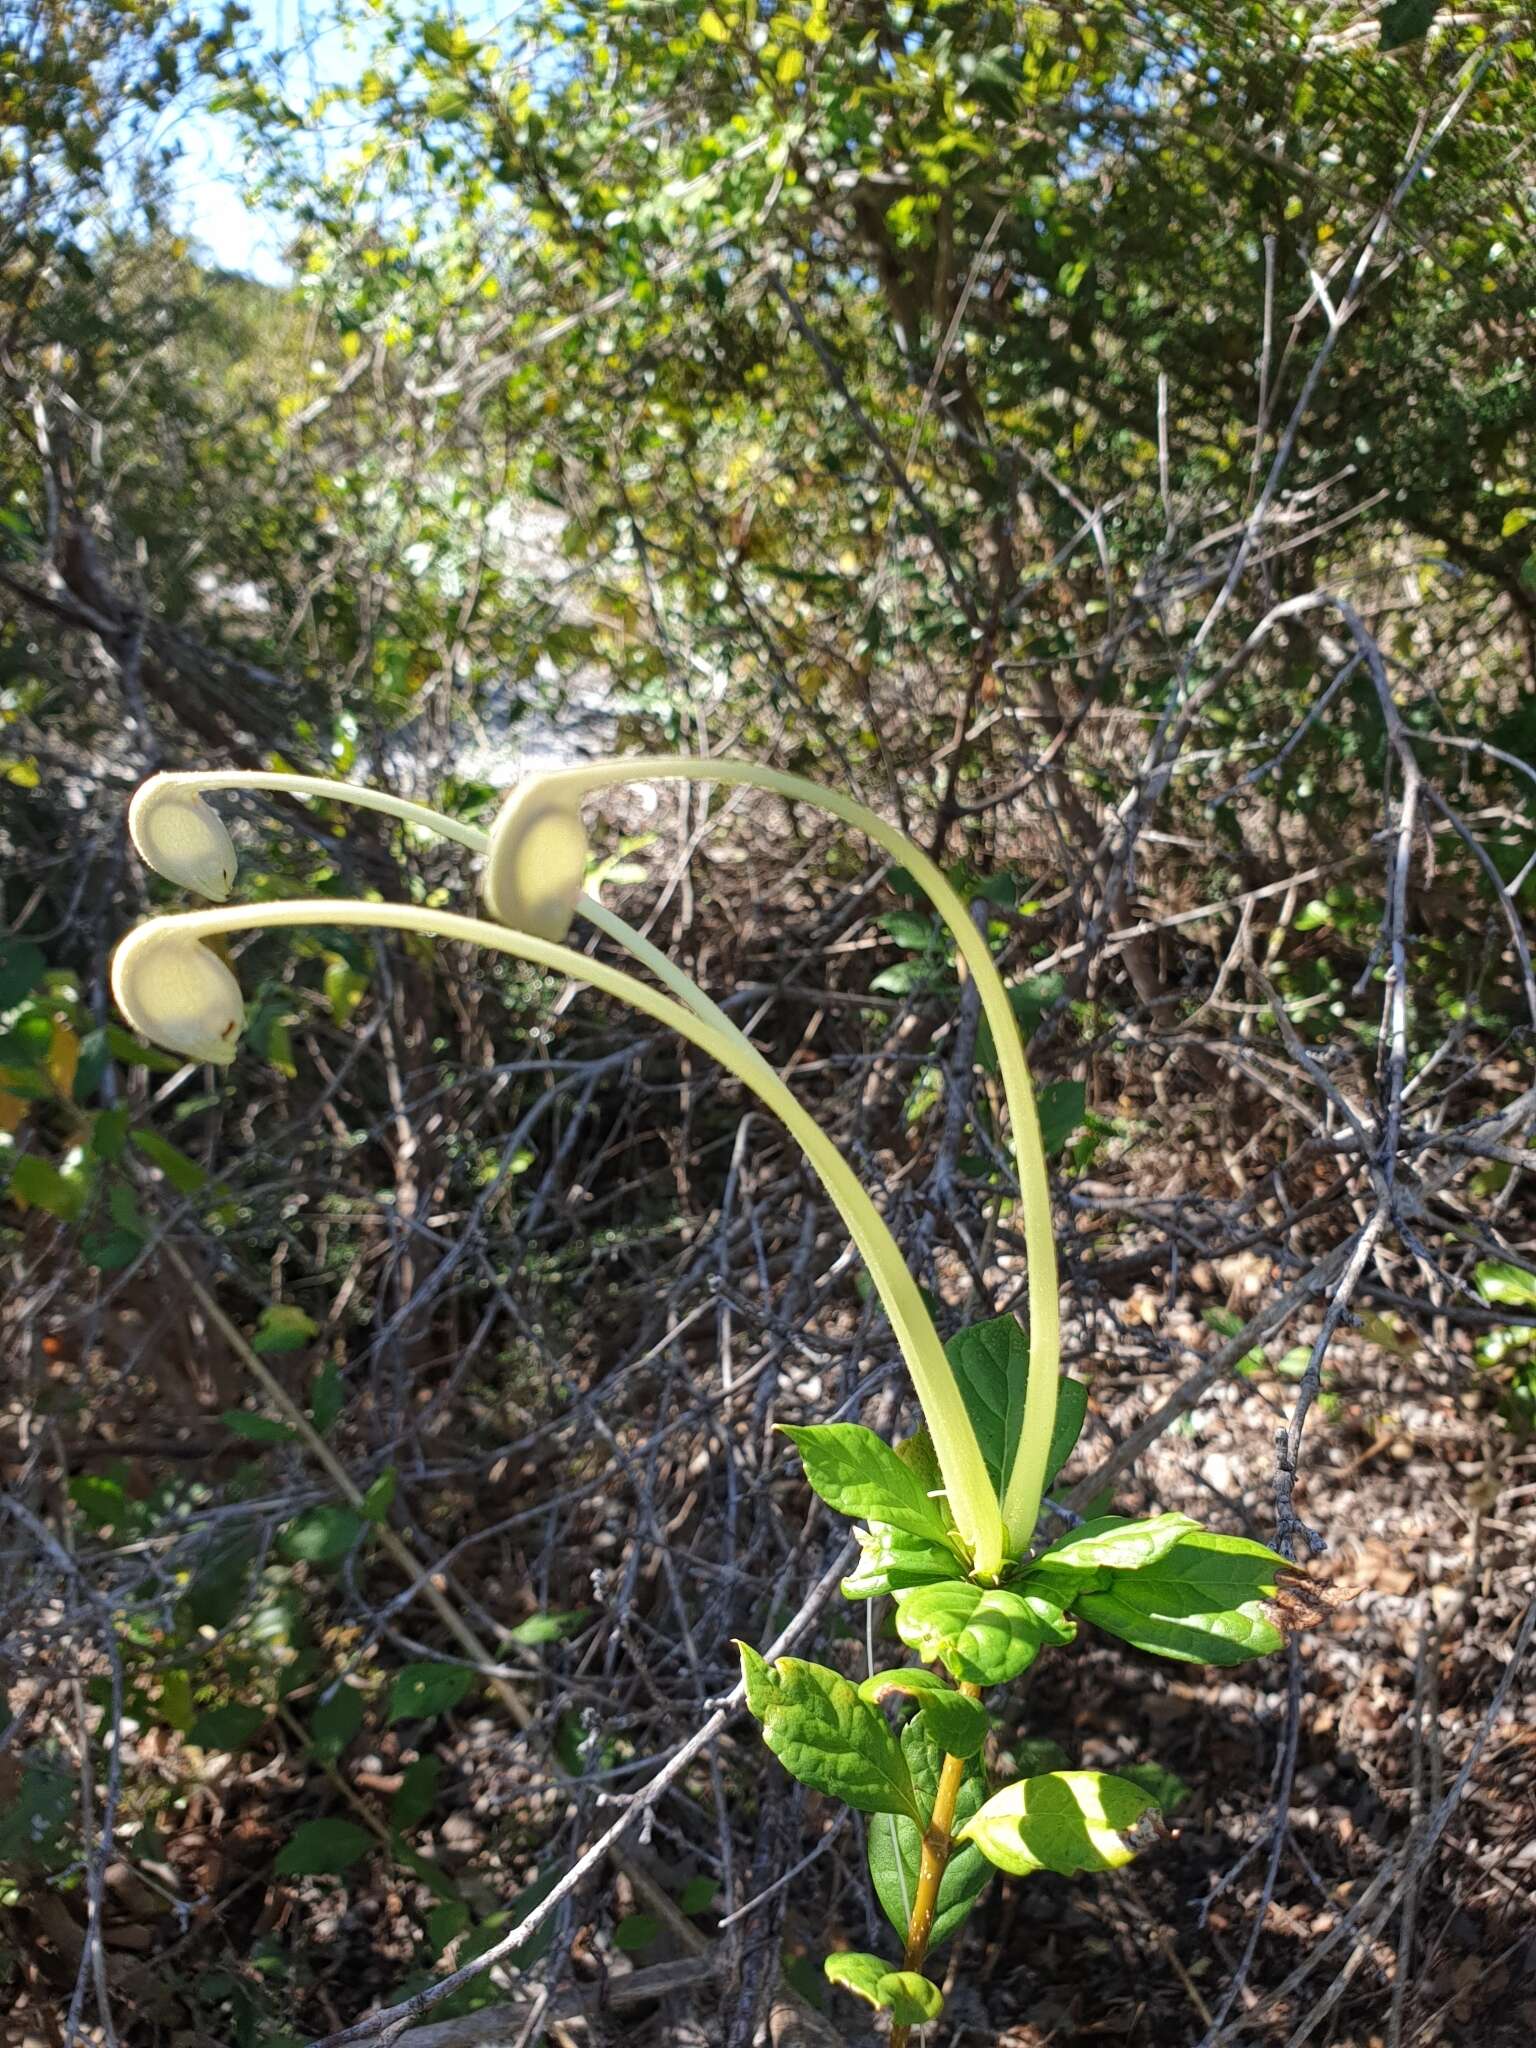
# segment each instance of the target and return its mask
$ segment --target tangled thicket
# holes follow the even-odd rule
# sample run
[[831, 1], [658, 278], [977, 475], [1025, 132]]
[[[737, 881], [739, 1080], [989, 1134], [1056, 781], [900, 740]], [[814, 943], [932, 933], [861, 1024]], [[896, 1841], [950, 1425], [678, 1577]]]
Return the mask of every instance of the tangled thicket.
[[[106, 958], [145, 898], [123, 855], [125, 797], [146, 770], [196, 757], [368, 773], [481, 816], [524, 754], [615, 743], [761, 755], [853, 786], [964, 873], [1027, 1023], [1056, 1167], [1069, 1366], [1093, 1391], [1067, 1508], [1104, 1490], [1264, 1536], [1311, 1568], [1286, 1671], [1171, 1681], [1101, 1641], [1067, 1695], [1042, 1676], [996, 1741], [1162, 1765], [1185, 1782], [1174, 1838], [1117, 1886], [1003, 1890], [955, 1949], [947, 2017], [957, 2039], [1517, 2041], [1530, 2031], [1532, 1405], [1532, 744], [1530, 46], [1524, 10], [1184, 8], [790, 7], [760, 22], [686, 3], [669, 13], [529, 9], [500, 39], [404, 5], [375, 23], [340, 156], [315, 166], [294, 83], [195, 8], [0, 9], [18, 95], [0, 102], [7, 496], [0, 504], [6, 1347], [0, 1893], [18, 2038], [56, 2008], [69, 2038], [273, 2042], [357, 2033], [538, 1916], [516, 1953], [429, 2013], [440, 2040], [823, 2040], [802, 1965], [873, 1931], [861, 1843], [742, 1739], [730, 1642], [789, 1640], [862, 1670], [833, 1598], [841, 1556], [772, 1425], [853, 1416], [890, 1429], [908, 1397], [890, 1340], [795, 1152], [720, 1075], [539, 975], [337, 932], [248, 946], [249, 1051], [220, 1084], [139, 1051], [107, 1011]], [[986, 1036], [936, 925], [865, 852], [777, 803], [695, 791], [609, 807], [607, 890], [726, 1004], [854, 1159], [950, 1325], [1010, 1306], [1022, 1284]], [[281, 293], [218, 273], [164, 225], [167, 169], [146, 155], [132, 204], [106, 172], [110, 144], [175, 101], [202, 76], [296, 226], [304, 283]], [[362, 815], [246, 804], [246, 865], [271, 892], [470, 896], [461, 859]]]

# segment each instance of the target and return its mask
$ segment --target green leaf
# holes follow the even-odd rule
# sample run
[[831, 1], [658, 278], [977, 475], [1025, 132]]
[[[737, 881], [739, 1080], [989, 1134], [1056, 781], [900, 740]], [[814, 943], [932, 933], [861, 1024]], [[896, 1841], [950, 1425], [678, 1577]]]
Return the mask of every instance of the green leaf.
[[262, 1310], [251, 1346], [260, 1355], [280, 1354], [300, 1349], [317, 1335], [317, 1325], [306, 1313], [292, 1305], [271, 1304]]
[[[872, 1820], [868, 1829], [868, 1866], [875, 1891], [888, 1920], [900, 1938], [906, 1939], [911, 1901], [916, 1893], [921, 1853], [921, 1830], [905, 1817], [885, 1815]], [[951, 1936], [963, 1922], [992, 1876], [989, 1864], [975, 1847], [963, 1843], [952, 1852], [940, 1885], [930, 1946], [936, 1947]], [[933, 1744], [920, 1715], [905, 1727], [900, 1741], [922, 1811], [931, 1814], [944, 1754]], [[967, 1760], [956, 1801], [955, 1826], [963, 1825], [980, 1808], [987, 1795], [986, 1775], [979, 1759]]]
[[920, 993], [934, 986], [938, 972], [935, 963], [926, 957], [910, 957], [882, 970], [871, 979], [870, 988], [872, 993], [903, 997]]
[[315, 1707], [310, 1717], [310, 1744], [320, 1762], [335, 1763], [362, 1726], [365, 1713], [365, 1699], [357, 1689], [339, 1682]]
[[[1030, 978], [1008, 988], [1007, 995], [1022, 1035], [1027, 1039], [1032, 1035], [1045, 1013], [1065, 992], [1065, 976], [1055, 973]], [[984, 1014], [978, 1022], [976, 1057], [979, 1065], [989, 1074], [996, 1075], [999, 1070], [995, 1042], [988, 1019]]]
[[902, 1750], [882, 1715], [859, 1696], [855, 1686], [832, 1670], [794, 1658], [781, 1658], [771, 1667], [750, 1646], [739, 1644], [749, 1708], [762, 1722], [765, 1743], [796, 1779], [866, 1813], [900, 1813], [920, 1820], [910, 1774]]
[[1122, 1778], [1091, 1771], [1065, 1771], [1019, 1780], [992, 1796], [956, 1834], [958, 1839], [975, 1844], [993, 1865], [1019, 1877], [1045, 1868], [1062, 1875], [1116, 1868], [1127, 1862], [1157, 1834], [1155, 1800], [1146, 1791]]
[[899, 1595], [895, 1623], [902, 1640], [926, 1661], [941, 1661], [956, 1679], [979, 1685], [1005, 1684], [1025, 1671], [1046, 1644], [1072, 1641], [1076, 1626], [1055, 1606], [1034, 1593], [1002, 1588], [987, 1588], [965, 1581], [917, 1588]]
[[158, 1718], [183, 1734], [189, 1733], [196, 1716], [193, 1708], [190, 1676], [184, 1668], [170, 1668], [160, 1674], [160, 1694], [158, 1706]]
[[391, 1799], [389, 1822], [392, 1830], [407, 1833], [416, 1828], [436, 1804], [442, 1766], [439, 1757], [432, 1755], [419, 1758], [404, 1771], [400, 1785]]
[[1138, 1787], [1149, 1795], [1165, 1817], [1172, 1815], [1190, 1797], [1190, 1788], [1175, 1772], [1155, 1763], [1124, 1765], [1117, 1775]]
[[615, 1946], [625, 1953], [637, 1953], [651, 1946], [661, 1933], [661, 1923], [655, 1916], [645, 1913], [637, 1913], [626, 1916], [615, 1925], [613, 1938]]
[[1086, 1418], [1089, 1391], [1086, 1383], [1061, 1375], [1058, 1384], [1057, 1402], [1046, 1468], [1045, 1486], [1048, 1491], [1075, 1448]]
[[83, 1179], [66, 1175], [36, 1153], [26, 1153], [16, 1160], [10, 1171], [9, 1191], [12, 1196], [65, 1222], [77, 1222], [85, 1206], [87, 1186]]
[[396, 1675], [391, 1688], [386, 1721], [391, 1724], [406, 1718], [425, 1718], [450, 1709], [460, 1703], [474, 1683], [475, 1674], [466, 1667], [452, 1663], [420, 1662], [405, 1666]]
[[92, 1128], [91, 1150], [98, 1159], [106, 1163], [116, 1163], [121, 1160], [126, 1146], [129, 1117], [129, 1110], [120, 1107], [102, 1112], [95, 1118]]
[[425, 1926], [428, 1941], [436, 1956], [441, 1956], [470, 1922], [470, 1908], [461, 1900], [454, 1899], [438, 1904], [427, 1914]]
[[238, 1527], [215, 1538], [195, 1570], [186, 1591], [184, 1612], [192, 1628], [224, 1629], [240, 1609], [250, 1585], [251, 1570], [257, 1547], [247, 1531]]
[[367, 1525], [350, 1509], [325, 1504], [306, 1510], [279, 1530], [276, 1541], [280, 1554], [289, 1561], [322, 1564], [335, 1563], [348, 1554]]
[[706, 1875], [699, 1875], [687, 1881], [678, 1898], [679, 1910], [686, 1916], [697, 1916], [707, 1911], [712, 1907], [718, 1887], [715, 1879]]
[[945, 1753], [965, 1758], [978, 1754], [986, 1738], [991, 1718], [979, 1703], [950, 1688], [938, 1674], [921, 1668], [904, 1668], [877, 1673], [864, 1680], [858, 1688], [860, 1697], [874, 1705], [894, 1693], [914, 1699], [936, 1745]]
[[963, 1570], [951, 1548], [919, 1539], [901, 1531], [880, 1525], [853, 1531], [862, 1552], [857, 1566], [841, 1583], [842, 1595], [850, 1601], [878, 1597], [911, 1587], [953, 1581], [960, 1577]]
[[389, 1466], [375, 1478], [366, 1490], [357, 1512], [370, 1524], [381, 1524], [385, 1521], [396, 1492], [397, 1478], [396, 1468]]
[[[330, 960], [323, 974], [323, 991], [331, 1012], [333, 1022], [339, 1026], [349, 1022], [369, 985], [369, 976], [338, 957]], [[429, 111], [436, 113], [446, 110], [429, 107]]]
[[708, 40], [722, 44], [730, 41], [730, 30], [713, 7], [705, 7], [698, 18], [698, 27], [701, 34]]
[[328, 1818], [302, 1823], [277, 1856], [274, 1867], [277, 1874], [291, 1876], [340, 1874], [356, 1862], [373, 1846], [374, 1838], [368, 1831], [350, 1822]]
[[260, 1415], [241, 1410], [225, 1410], [220, 1417], [221, 1421], [230, 1432], [248, 1441], [259, 1443], [279, 1443], [293, 1441], [296, 1433], [289, 1425]]
[[78, 1774], [50, 1754], [34, 1752], [23, 1760], [16, 1792], [0, 1806], [0, 1867], [13, 1877], [17, 1867], [47, 1867], [70, 1851], [71, 1823], [75, 1813], [79, 1787]]
[[930, 1542], [945, 1543], [948, 1534], [941, 1509], [925, 1488], [919, 1475], [873, 1432], [859, 1425], [843, 1423], [801, 1427], [779, 1425], [800, 1452], [808, 1484], [830, 1506], [850, 1519], [893, 1526]]
[[347, 1398], [338, 1368], [333, 1360], [327, 1360], [315, 1378], [310, 1395], [310, 1417], [316, 1430], [324, 1436], [340, 1414]]
[[895, 943], [911, 950], [926, 952], [940, 943], [940, 921], [915, 911], [899, 910], [881, 915], [877, 920], [879, 926]]
[[[1231, 1310], [1220, 1307], [1211, 1307], [1202, 1311], [1202, 1320], [1221, 1335], [1230, 1338], [1239, 1335], [1244, 1326], [1244, 1319]], [[1267, 1368], [1267, 1358], [1262, 1348], [1256, 1347], [1237, 1363], [1236, 1370], [1245, 1377], [1251, 1377]]]
[[124, 1227], [100, 1233], [89, 1232], [81, 1237], [81, 1251], [88, 1264], [104, 1272], [120, 1271], [131, 1263], [144, 1248], [145, 1239], [138, 1233]]
[[1443, 0], [1389, 0], [1379, 15], [1379, 47], [1382, 52], [1388, 52], [1422, 39], [1433, 24]]
[[891, 1964], [881, 1957], [865, 1952], [839, 1952], [827, 1957], [823, 1965], [824, 1975], [831, 1984], [839, 1986], [864, 1999], [878, 2010], [884, 2010], [886, 2005], [879, 1988], [882, 1980], [891, 1973]]
[[916, 2026], [937, 2019], [943, 2011], [943, 1997], [938, 1987], [915, 1971], [893, 1970], [887, 1962], [871, 1953], [843, 1952], [827, 1957], [823, 1967], [828, 1981], [867, 2001], [875, 2009], [889, 2012], [896, 2025]]
[[93, 1528], [100, 1532], [109, 1529], [121, 1537], [126, 1532], [132, 1510], [121, 1482], [102, 1475], [85, 1474], [71, 1480], [68, 1487], [69, 1498]]
[[203, 1187], [207, 1178], [205, 1169], [153, 1130], [140, 1128], [131, 1132], [131, 1142], [165, 1177], [176, 1191], [184, 1195], [193, 1194]]
[[0, 938], [0, 1011], [8, 1011], [19, 1005], [41, 980], [46, 970], [46, 959], [40, 948], [30, 941], [12, 936]]
[[897, 2025], [919, 2026], [939, 2018], [944, 2010], [944, 1999], [939, 1987], [918, 1972], [899, 1969], [890, 1973], [881, 1980], [881, 1991], [885, 2007], [890, 2011], [893, 2023]]
[[1059, 1155], [1086, 1118], [1086, 1085], [1081, 1081], [1061, 1080], [1049, 1084], [1038, 1091], [1037, 1101], [1043, 1146], [1048, 1158]]
[[1267, 1609], [1287, 1561], [1258, 1542], [1197, 1529], [1152, 1562], [1135, 1571], [1116, 1571], [1082, 1588], [1073, 1598], [1074, 1611], [1095, 1625], [1147, 1652], [1179, 1661], [1231, 1666], [1281, 1648], [1285, 1638]]
[[1201, 1525], [1182, 1513], [1169, 1513], [1142, 1521], [1111, 1515], [1083, 1523], [1048, 1547], [1041, 1557], [1044, 1564], [1072, 1570], [1095, 1571], [1102, 1569], [1135, 1570], [1164, 1556], [1191, 1533], [1199, 1531]]
[[1021, 1740], [1012, 1746], [1010, 1753], [1014, 1769], [1018, 1776], [1029, 1777], [1073, 1768], [1070, 1757], [1060, 1744], [1048, 1738], [1034, 1737]]
[[231, 1703], [208, 1710], [197, 1716], [187, 1734], [188, 1741], [203, 1749], [236, 1754], [245, 1748], [269, 1718], [267, 1711], [260, 1707]]
[[1475, 1279], [1484, 1300], [1492, 1304], [1536, 1311], [1536, 1273], [1510, 1262], [1490, 1261], [1479, 1263], [1475, 1268]]
[[390, 1837], [390, 1849], [392, 1857], [415, 1875], [437, 1899], [445, 1903], [455, 1903], [458, 1896], [453, 1885], [439, 1866], [419, 1853], [402, 1835], [395, 1833]]
[[1004, 1495], [1017, 1451], [1022, 1425], [1029, 1366], [1028, 1338], [1015, 1316], [1009, 1313], [959, 1330], [945, 1345], [945, 1352], [961, 1393], [986, 1466], [999, 1498]]
[[587, 1620], [590, 1610], [552, 1610], [529, 1616], [506, 1633], [506, 1641], [523, 1646], [535, 1646], [562, 1640], [575, 1633]]

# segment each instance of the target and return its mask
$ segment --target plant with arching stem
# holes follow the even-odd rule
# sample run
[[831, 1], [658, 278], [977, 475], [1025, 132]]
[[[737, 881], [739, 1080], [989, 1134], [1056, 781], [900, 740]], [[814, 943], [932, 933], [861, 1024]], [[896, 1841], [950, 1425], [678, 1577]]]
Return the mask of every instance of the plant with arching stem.
[[[994, 1789], [986, 1758], [992, 1724], [983, 1694], [1014, 1682], [1046, 1648], [1072, 1642], [1080, 1617], [1154, 1655], [1228, 1665], [1277, 1649], [1284, 1639], [1270, 1604], [1287, 1562], [1257, 1542], [1211, 1532], [1181, 1513], [1137, 1521], [1104, 1514], [1040, 1545], [1036, 1536], [1047, 1489], [1074, 1446], [1086, 1412], [1087, 1387], [1060, 1375], [1058, 1290], [1046, 1166], [1025, 1053], [1012, 1004], [987, 944], [948, 878], [911, 840], [849, 797], [747, 761], [639, 757], [547, 772], [517, 786], [488, 833], [382, 792], [316, 778], [242, 771], [155, 776], [134, 797], [129, 828], [146, 863], [219, 907], [153, 918], [123, 939], [113, 959], [113, 991], [124, 1017], [148, 1038], [189, 1058], [229, 1064], [244, 1020], [236, 975], [205, 941], [271, 926], [394, 929], [484, 946], [584, 982], [654, 1019], [715, 1058], [783, 1122], [820, 1178], [865, 1262], [914, 1383], [926, 1426], [894, 1446], [854, 1423], [787, 1428], [814, 1492], [855, 1523], [861, 1560], [842, 1586], [849, 1600], [893, 1599], [896, 1635], [921, 1661], [853, 1681], [822, 1665], [740, 1649], [745, 1695], [772, 1752], [801, 1781], [870, 1815], [869, 1861], [876, 1892], [904, 1947], [899, 1962], [846, 1952], [828, 1958], [827, 1976], [891, 2015], [896, 2048], [943, 2007], [924, 1963], [961, 1925], [995, 1866], [1009, 1873], [1099, 1871], [1125, 1863], [1154, 1830], [1157, 1798], [1133, 1777], [1066, 1768], [1034, 1769]], [[879, 1212], [839, 1150], [732, 1019], [659, 949], [584, 891], [589, 855], [581, 801], [611, 784], [679, 778], [757, 787], [827, 811], [871, 837], [924, 890], [950, 930], [993, 1033], [1015, 1157], [1028, 1283], [1028, 1337], [1011, 1314], [984, 1320], [941, 1342], [924, 1297]], [[360, 804], [445, 836], [484, 856], [481, 890], [489, 919], [370, 899], [226, 903], [237, 870], [233, 842], [205, 796], [216, 788], [262, 789]], [[563, 943], [579, 915], [653, 974], [661, 989]]]

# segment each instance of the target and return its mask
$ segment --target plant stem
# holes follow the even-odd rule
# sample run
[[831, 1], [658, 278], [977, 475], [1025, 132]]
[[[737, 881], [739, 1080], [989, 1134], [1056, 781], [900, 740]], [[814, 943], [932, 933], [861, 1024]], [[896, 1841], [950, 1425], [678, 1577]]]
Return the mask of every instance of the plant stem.
[[[725, 1029], [620, 970], [559, 945], [492, 923], [413, 905], [324, 899], [220, 907], [152, 919], [129, 934], [116, 949], [113, 987], [122, 1008], [124, 983], [157, 945], [203, 940], [229, 933], [275, 928], [336, 927], [403, 931], [502, 952], [586, 984], [644, 1014], [714, 1058], [746, 1085], [791, 1133], [819, 1177], [863, 1256], [930, 1424], [956, 1523], [979, 1578], [995, 1578], [1003, 1561], [1003, 1522], [987, 1469], [925, 1301], [888, 1227], [846, 1160], [770, 1065], [733, 1025]], [[124, 1013], [153, 1038], [153, 1020], [135, 1016], [131, 1004]]]
[[482, 831], [429, 807], [365, 785], [284, 772], [251, 770], [165, 771], [144, 787], [168, 794], [180, 789], [196, 796], [210, 791], [239, 790], [312, 797], [375, 811], [449, 839], [473, 851], [484, 852], [487, 838]]
[[913, 878], [939, 912], [975, 982], [991, 1030], [1008, 1111], [1018, 1174], [1027, 1266], [1030, 1363], [1020, 1437], [1001, 1506], [1013, 1556], [1026, 1552], [1038, 1518], [1055, 1411], [1060, 1360], [1059, 1287], [1050, 1204], [1048, 1172], [1033, 1088], [1018, 1022], [986, 940], [973, 921], [968, 906], [936, 864], [908, 836], [844, 793], [749, 761], [707, 757], [630, 757], [553, 771], [544, 778], [547, 785], [563, 784], [576, 802], [583, 794], [627, 782], [681, 780], [755, 787], [830, 813], [868, 836]]
[[[922, 1841], [917, 1889], [913, 1900], [903, 1962], [904, 1970], [921, 1972], [925, 1962], [932, 1933], [941, 1883], [950, 1858], [956, 1802], [965, 1772], [964, 1759], [946, 1754], [940, 1771], [932, 1813]], [[890, 2048], [907, 2048], [911, 2030], [909, 2026], [896, 2026], [890, 2035]], [[959, 1688], [964, 1697], [978, 1700], [981, 1688], [966, 1683]]]

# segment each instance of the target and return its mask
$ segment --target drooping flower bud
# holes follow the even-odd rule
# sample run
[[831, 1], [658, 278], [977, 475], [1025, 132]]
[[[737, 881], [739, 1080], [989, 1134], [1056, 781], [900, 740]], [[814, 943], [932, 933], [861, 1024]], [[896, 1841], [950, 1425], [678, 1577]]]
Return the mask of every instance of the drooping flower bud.
[[119, 1010], [134, 1030], [160, 1047], [193, 1060], [230, 1065], [246, 1018], [242, 996], [235, 975], [207, 945], [178, 931], [175, 918], [151, 920], [128, 935], [115, 950], [111, 973], [112, 994]]
[[565, 940], [583, 889], [588, 859], [588, 840], [573, 789], [562, 777], [553, 775], [526, 779], [508, 796], [493, 825], [480, 886], [482, 898], [491, 916], [506, 927], [555, 943]]
[[128, 817], [130, 835], [141, 858], [156, 873], [215, 902], [225, 901], [236, 876], [237, 858], [233, 842], [222, 820], [186, 777], [162, 773], [149, 779], [134, 794]]

